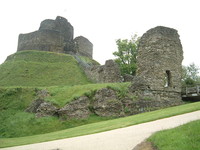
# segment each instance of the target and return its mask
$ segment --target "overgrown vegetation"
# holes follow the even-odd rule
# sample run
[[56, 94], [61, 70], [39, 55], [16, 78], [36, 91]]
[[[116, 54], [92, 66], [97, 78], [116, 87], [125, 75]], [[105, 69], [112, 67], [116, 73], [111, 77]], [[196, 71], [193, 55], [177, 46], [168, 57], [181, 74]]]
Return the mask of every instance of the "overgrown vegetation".
[[77, 119], [72, 120], [62, 121], [55, 117], [51, 117], [35, 118], [34, 114], [26, 113], [25, 110], [32, 102], [36, 97], [36, 91], [46, 89], [49, 91], [50, 96], [44, 99], [51, 102], [55, 104], [60, 107], [63, 107], [67, 103], [81, 96], [85, 95], [90, 96], [96, 90], [107, 87], [107, 86], [115, 88], [116, 87], [123, 87], [127, 89], [130, 83], [107, 83], [103, 84], [94, 84], [70, 86], [61, 86], [57, 87], [57, 86], [45, 88], [31, 88], [23, 87], [25, 88], [20, 87], [8, 88], [0, 88], [0, 118], [1, 122], [0, 127], [0, 137], [18, 137], [46, 133], [61, 130], [87, 124], [101, 121], [111, 119], [107, 117], [100, 117], [92, 114], [89, 118], [80, 120], [75, 120]]
[[[96, 123], [89, 124], [68, 129], [55, 132], [53, 132], [45, 134], [30, 136], [27, 138], [28, 137], [12, 138], [0, 138], [0, 143], [1, 143], [0, 147], [4, 147], [20, 145], [35, 143], [53, 140], [66, 138], [95, 133], [111, 130], [113, 129], [125, 127], [150, 121], [177, 115], [186, 113], [198, 110], [200, 110], [200, 102], [196, 102], [198, 103], [192, 103], [174, 107], [164, 109], [145, 113], [140, 114], [132, 116], [116, 119], [109, 120], [107, 121], [103, 121]], [[199, 133], [198, 130], [195, 132]]]
[[50, 87], [46, 88], [50, 93], [51, 96], [48, 98], [46, 100], [58, 105], [58, 106], [62, 107], [66, 104], [70, 102], [71, 100], [79, 98], [81, 96], [85, 95], [89, 97], [92, 93], [93, 92], [97, 90], [102, 88], [109, 87], [115, 89], [127, 90], [130, 83], [104, 83], [102, 84], [92, 84], [82, 85], [70, 86], [66, 86]]
[[128, 86], [131, 84], [129, 83], [123, 83], [125, 84], [120, 84], [117, 86], [110, 85], [106, 87], [112, 89], [117, 92], [117, 96], [120, 98], [124, 98], [124, 97], [129, 95], [127, 95], [128, 93]]
[[22, 51], [14, 54], [8, 57], [6, 61], [1, 65], [0, 66], [0, 86], [41, 86], [70, 85], [85, 84], [92, 83], [87, 78], [82, 69], [79, 67], [77, 62], [73, 56], [65, 54], [47, 52], [39, 51]]
[[185, 86], [193, 86], [199, 84], [200, 84], [199, 68], [198, 66], [193, 63], [191, 63], [191, 64], [187, 66], [183, 66], [182, 71], [182, 85]]
[[139, 36], [138, 38], [136, 34], [130, 39], [132, 40], [124, 39], [118, 39], [116, 42], [116, 43], [118, 47], [118, 51], [117, 51], [112, 54], [117, 57], [115, 60], [115, 62], [119, 65], [121, 72], [122, 75], [126, 74], [135, 75], [137, 66], [136, 65], [136, 59], [138, 46], [139, 40]]
[[198, 120], [175, 128], [173, 129], [161, 131], [153, 135], [149, 138], [149, 141], [153, 142], [154, 145], [160, 150], [199, 150], [200, 146], [200, 133], [199, 135], [200, 127], [200, 120]]

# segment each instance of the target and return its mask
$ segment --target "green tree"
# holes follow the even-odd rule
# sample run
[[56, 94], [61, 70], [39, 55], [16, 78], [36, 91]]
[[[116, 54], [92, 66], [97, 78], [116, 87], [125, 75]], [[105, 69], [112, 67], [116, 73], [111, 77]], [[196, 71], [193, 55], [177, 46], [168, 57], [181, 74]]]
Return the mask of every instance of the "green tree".
[[200, 82], [199, 70], [200, 68], [193, 63], [192, 63], [188, 66], [183, 66], [182, 69], [182, 79], [183, 85], [192, 85], [199, 84]]
[[118, 47], [118, 51], [116, 51], [112, 54], [117, 57], [115, 60], [115, 61], [120, 67], [120, 68], [122, 75], [126, 74], [135, 75], [136, 70], [137, 66], [136, 65], [137, 49], [138, 49], [139, 38], [136, 34], [130, 39], [132, 40], [124, 39], [118, 39], [116, 42], [116, 43]]

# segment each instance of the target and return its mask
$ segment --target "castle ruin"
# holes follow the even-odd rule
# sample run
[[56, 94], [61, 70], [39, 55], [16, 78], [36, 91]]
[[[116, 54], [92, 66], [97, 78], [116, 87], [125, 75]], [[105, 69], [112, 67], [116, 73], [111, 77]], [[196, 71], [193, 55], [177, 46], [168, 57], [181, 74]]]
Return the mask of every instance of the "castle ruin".
[[[133, 83], [130, 89], [134, 92], [139, 90], [141, 95], [144, 97], [152, 97], [152, 99], [161, 100], [170, 100], [174, 101], [177, 100], [181, 100], [181, 74], [183, 55], [182, 46], [177, 32], [175, 29], [159, 26], [147, 31], [141, 38], [139, 43], [138, 50], [137, 64], [138, 68], [136, 76], [133, 80]], [[85, 56], [92, 58], [93, 50], [93, 44], [85, 37], [81, 36], [74, 38], [74, 29], [72, 25], [64, 18], [58, 16], [55, 20], [47, 19], [41, 22], [39, 30], [31, 33], [23, 34], [19, 35], [18, 47], [18, 51], [25, 50], [38, 50], [55, 52], [71, 54]], [[86, 74], [92, 81], [99, 82], [122, 82], [121, 77], [119, 69], [114, 62], [109, 61], [103, 66], [88, 66], [81, 65], [83, 68]], [[82, 64], [81, 60], [78, 59], [80, 64]]]
[[121, 81], [121, 77], [120, 70], [116, 63], [113, 61], [107, 61], [106, 64], [101, 66], [97, 65], [89, 65], [85, 62], [84, 62], [78, 57], [76, 56], [85, 56], [92, 59], [93, 53], [93, 44], [86, 38], [82, 36], [77, 36], [79, 37], [74, 38], [74, 29], [72, 25], [68, 22], [68, 20], [62, 17], [58, 16], [55, 20], [49, 19], [47, 19], [41, 22], [39, 29], [37, 31], [25, 34], [20, 34], [19, 36], [18, 43], [18, 47], [17, 51], [30, 50], [34, 50], [47, 51], [59, 53], [64, 53], [73, 55], [86, 74], [88, 78], [92, 81], [97, 83], [114, 82], [119, 82]]
[[[120, 97], [119, 91], [108, 87], [96, 91], [92, 97], [82, 96], [59, 109], [44, 101], [36, 100], [27, 110], [31, 113], [34, 106], [38, 107], [35, 112], [37, 117], [44, 116], [48, 116], [54, 113], [58, 114], [60, 118], [87, 118], [90, 114], [94, 113], [97, 115], [107, 117], [113, 116], [117, 117], [122, 116], [131, 115], [154, 110], [168, 107], [182, 104], [181, 93], [181, 76], [183, 55], [182, 46], [177, 31], [174, 29], [161, 26], [158, 26], [147, 31], [140, 39], [138, 49], [137, 64], [138, 68], [135, 75], [132, 79], [132, 83], [129, 87], [129, 91], [125, 91]], [[114, 82], [121, 82], [121, 76], [119, 66], [112, 60], [108, 60], [104, 66], [87, 65], [74, 55], [78, 62], [85, 72], [88, 78], [97, 83]], [[84, 55], [88, 55], [87, 52], [92, 52], [91, 50], [87, 49], [87, 51], [82, 51], [81, 45], [84, 45], [85, 43], [90, 44], [86, 39], [82, 38], [80, 44], [76, 38], [74, 44], [78, 45], [77, 52], [81, 53], [84, 52]]]
[[18, 47], [17, 51], [28, 50], [38, 50], [54, 52], [63, 53], [74, 54], [84, 56], [88, 56], [86, 57], [92, 58], [93, 50], [93, 44], [86, 38], [82, 36], [76, 37], [74, 40], [74, 29], [72, 25], [68, 22], [68, 20], [62, 17], [58, 16], [55, 20], [47, 19], [41, 22], [39, 29], [37, 31], [25, 34], [20, 34], [18, 40]]
[[[169, 101], [173, 103], [177, 103], [181, 101], [181, 79], [182, 65], [183, 55], [182, 46], [177, 32], [175, 29], [159, 26], [149, 30], [141, 37], [138, 48], [137, 67], [138, 65], [137, 76], [133, 82], [132, 89], [134, 91], [140, 91], [141, 95], [160, 101], [160, 100]], [[139, 86], [133, 84], [136, 83], [140, 80]]]

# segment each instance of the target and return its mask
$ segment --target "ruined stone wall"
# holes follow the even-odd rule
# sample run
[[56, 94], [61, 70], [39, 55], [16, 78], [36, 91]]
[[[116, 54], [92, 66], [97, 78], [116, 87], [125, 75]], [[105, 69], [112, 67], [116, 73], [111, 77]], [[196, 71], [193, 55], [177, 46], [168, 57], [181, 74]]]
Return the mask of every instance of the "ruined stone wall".
[[64, 38], [65, 41], [72, 41], [74, 36], [74, 29], [72, 25], [68, 22], [68, 20], [62, 17], [58, 16], [55, 20], [47, 19], [41, 22], [39, 30], [47, 30], [56, 31], [60, 33]]
[[181, 75], [183, 55], [182, 46], [177, 31], [174, 29], [159, 26], [155, 28], [151, 29], [144, 34], [141, 38], [138, 49], [138, 55], [137, 60], [138, 64], [137, 76], [142, 76], [146, 81], [150, 87], [148, 88], [155, 90], [167, 90], [180, 92], [181, 90]]
[[75, 45], [75, 49], [76, 53], [80, 54], [81, 55], [86, 56], [90, 58], [92, 58], [93, 52], [93, 45], [89, 40], [82, 36], [78, 36], [80, 37], [76, 37], [74, 40]]
[[57, 52], [62, 53], [64, 48], [63, 42], [64, 44], [64, 38], [59, 32], [55, 31], [40, 30], [31, 33], [25, 34], [21, 34], [19, 35], [18, 46], [18, 51], [27, 50], [39, 50], [46, 51]]
[[[160, 95], [161, 99], [171, 99], [175, 100], [176, 99], [181, 100], [181, 76], [182, 66], [183, 54], [182, 47], [177, 30], [169, 28], [160, 26], [154, 28], [147, 31], [141, 38], [139, 44], [137, 61], [138, 65], [137, 76], [143, 78], [145, 82], [146, 88], [147, 89], [143, 89], [144, 95], [146, 90], [153, 91], [159, 91], [157, 92], [151, 92], [152, 95]], [[167, 94], [162, 94], [165, 93]]]
[[105, 64], [106, 65], [98, 66], [94, 66], [87, 68], [84, 69], [86, 74], [88, 77], [90, 79], [95, 82], [100, 83], [106, 83], [117, 82], [121, 82], [121, 75], [119, 67], [113, 60], [107, 60]]
[[48, 19], [41, 22], [39, 30], [31, 33], [25, 34], [21, 34], [19, 35], [18, 44], [18, 51], [25, 50], [39, 50], [46, 51], [59, 52], [64, 53], [64, 49], [65, 50], [67, 51], [65, 42], [66, 43], [72, 43], [73, 37], [73, 27], [65, 18], [61, 17], [58, 17], [54, 20], [52, 20]]
[[[120, 96], [120, 91], [109, 87], [106, 88], [101, 89], [92, 92], [94, 93], [88, 97], [85, 95], [75, 99], [61, 108], [56, 107], [50, 102], [46, 102], [44, 99], [51, 96], [49, 92], [45, 90], [37, 91], [36, 96], [36, 100], [32, 102], [32, 104], [24, 111], [31, 113], [35, 113], [35, 117], [39, 117], [56, 116], [63, 120], [64, 119], [79, 119], [88, 118], [92, 114], [105, 117], [120, 117], [132, 115], [159, 109], [168, 107], [176, 105], [180, 105], [180, 102], [174, 101], [170, 99], [166, 99], [162, 100], [159, 99], [160, 95], [165, 94], [162, 96], [167, 97], [165, 92], [157, 94], [158, 99], [152, 99], [148, 97], [143, 97], [145, 96], [140, 97], [133, 93], [126, 92], [124, 97]], [[170, 94], [172, 93], [167, 93]]]
[[74, 29], [72, 25], [68, 22], [68, 20], [62, 17], [58, 16], [55, 20], [49, 19], [42, 21], [38, 30], [34, 32], [25, 34], [20, 34], [18, 40], [18, 47], [17, 51], [26, 50], [35, 50], [48, 51], [55, 52], [72, 54], [76, 54], [89, 57], [92, 58], [93, 50], [93, 46], [91, 42], [86, 38], [82, 36], [78, 37], [74, 39]]

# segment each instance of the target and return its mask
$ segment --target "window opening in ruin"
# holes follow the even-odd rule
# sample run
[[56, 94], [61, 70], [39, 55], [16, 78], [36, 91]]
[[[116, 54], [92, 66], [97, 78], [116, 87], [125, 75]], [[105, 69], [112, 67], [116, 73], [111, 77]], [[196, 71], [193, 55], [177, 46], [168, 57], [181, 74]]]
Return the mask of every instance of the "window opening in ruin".
[[166, 70], [165, 83], [165, 87], [170, 87], [171, 85], [171, 74], [169, 70]]

